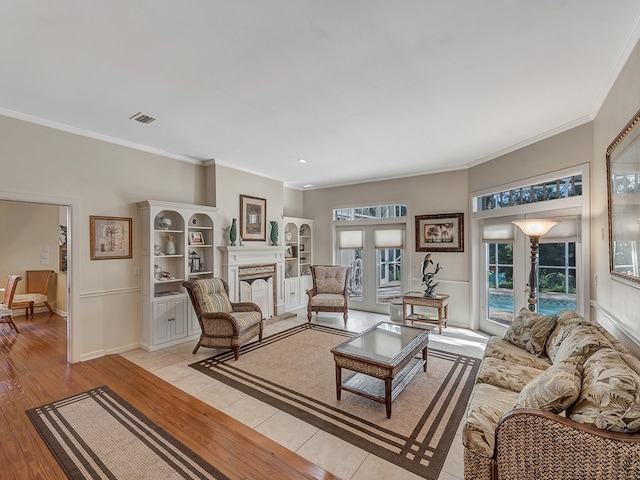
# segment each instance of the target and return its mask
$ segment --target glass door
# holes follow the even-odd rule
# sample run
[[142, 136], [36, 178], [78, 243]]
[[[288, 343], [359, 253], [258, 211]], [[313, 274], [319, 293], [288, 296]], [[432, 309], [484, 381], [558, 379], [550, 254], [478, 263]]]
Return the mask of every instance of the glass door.
[[404, 278], [404, 238], [405, 234], [404, 225], [386, 225], [370, 225], [359, 227], [340, 227], [336, 229], [338, 241], [337, 263], [344, 265], [351, 265], [352, 269], [349, 291], [350, 308], [381, 313], [388, 313], [390, 304], [399, 300], [402, 292], [406, 290]]

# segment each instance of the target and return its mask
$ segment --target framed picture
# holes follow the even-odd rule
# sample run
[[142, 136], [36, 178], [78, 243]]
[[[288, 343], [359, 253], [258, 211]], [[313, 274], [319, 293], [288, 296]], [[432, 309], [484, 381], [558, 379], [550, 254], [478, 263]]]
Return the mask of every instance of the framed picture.
[[640, 289], [640, 275], [637, 268], [638, 246], [640, 238], [640, 229], [638, 220], [640, 216], [640, 159], [637, 152], [640, 146], [640, 112], [640, 110], [622, 130], [607, 149], [606, 156], [609, 241], [609, 264], [610, 274], [613, 279], [619, 280]]
[[245, 195], [240, 195], [240, 235], [243, 241], [266, 241], [266, 199], [259, 198]]
[[203, 233], [198, 231], [193, 231], [189, 233], [189, 244], [192, 245], [204, 245], [204, 240]]
[[132, 238], [131, 234], [132, 222], [132, 218], [118, 217], [90, 216], [90, 224], [91, 260], [114, 259], [121, 259], [132, 258]]
[[293, 258], [293, 247], [289, 246], [285, 248], [285, 258]]
[[60, 245], [59, 248], [59, 268], [60, 272], [67, 272], [67, 246], [65, 245]]
[[423, 215], [415, 216], [415, 240], [417, 252], [464, 252], [464, 213], [455, 213], [453, 214], [443, 214]]

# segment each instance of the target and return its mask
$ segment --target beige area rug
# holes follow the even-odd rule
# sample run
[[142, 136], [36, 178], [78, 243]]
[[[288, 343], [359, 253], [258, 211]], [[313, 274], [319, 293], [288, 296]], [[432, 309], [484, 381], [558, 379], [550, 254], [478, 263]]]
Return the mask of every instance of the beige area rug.
[[69, 478], [76, 479], [206, 479], [228, 480], [228, 478], [150, 420], [107, 387], [103, 386], [84, 393], [25, 411]]
[[[190, 365], [203, 373], [397, 465], [428, 479], [437, 479], [466, 408], [480, 361], [474, 358], [429, 349], [427, 373], [419, 372], [393, 403], [391, 419], [387, 419], [385, 405], [343, 390], [340, 401], [336, 400], [335, 365], [330, 349], [356, 334], [350, 332], [312, 324], [304, 324], [242, 347], [240, 359], [234, 362], [232, 352], [226, 352]], [[350, 372], [343, 371], [343, 379]]]

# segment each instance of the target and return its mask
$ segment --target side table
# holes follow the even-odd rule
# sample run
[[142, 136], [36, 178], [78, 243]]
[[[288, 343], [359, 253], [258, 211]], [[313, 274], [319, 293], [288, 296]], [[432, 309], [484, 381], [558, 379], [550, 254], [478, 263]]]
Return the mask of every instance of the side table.
[[[448, 317], [448, 305], [450, 296], [446, 294], [439, 294], [434, 297], [424, 297], [423, 292], [411, 291], [402, 295], [402, 306], [403, 324], [409, 321], [430, 322], [438, 324], [438, 333], [442, 334], [442, 326], [447, 327]], [[437, 317], [428, 315], [414, 313], [414, 306], [428, 307], [437, 309]]]

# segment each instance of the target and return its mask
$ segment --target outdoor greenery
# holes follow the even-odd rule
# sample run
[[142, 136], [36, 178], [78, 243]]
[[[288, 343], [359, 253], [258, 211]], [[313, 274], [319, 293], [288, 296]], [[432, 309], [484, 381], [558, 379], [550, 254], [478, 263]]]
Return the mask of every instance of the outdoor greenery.
[[[550, 243], [548, 244], [540, 244], [539, 248], [538, 269], [538, 289], [543, 292], [576, 294], [575, 243]], [[513, 244], [489, 244], [489, 288], [496, 288], [513, 289]]]

